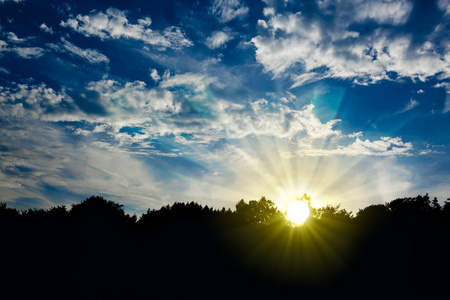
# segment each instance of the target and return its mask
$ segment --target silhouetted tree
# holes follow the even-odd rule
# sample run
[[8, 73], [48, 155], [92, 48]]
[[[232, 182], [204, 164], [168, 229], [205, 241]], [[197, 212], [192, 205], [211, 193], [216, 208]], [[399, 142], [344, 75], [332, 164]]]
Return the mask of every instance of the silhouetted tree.
[[275, 221], [278, 221], [282, 215], [276, 207], [274, 202], [263, 197], [259, 201], [251, 200], [247, 204], [242, 198], [236, 205], [236, 213], [239, 218], [244, 222], [250, 224], [269, 224]]
[[117, 203], [98, 196], [92, 196], [78, 204], [73, 204], [69, 214], [69, 216], [74, 223], [82, 226], [87, 233], [89, 233], [89, 228], [103, 228], [103, 230], [120, 229], [132, 228], [135, 224], [137, 219], [136, 215], [130, 216], [124, 212], [123, 205]]
[[328, 219], [333, 220], [348, 221], [352, 218], [351, 214], [353, 212], [349, 212], [345, 209], [340, 209], [340, 204], [336, 205], [337, 206], [329, 205], [321, 208], [317, 208], [315, 211], [315, 217], [319, 219]]
[[0, 218], [9, 218], [18, 217], [20, 214], [18, 210], [14, 208], [8, 207], [6, 203], [0, 203]]
[[47, 211], [48, 215], [52, 221], [60, 223], [63, 222], [68, 222], [69, 220], [69, 212], [66, 207], [67, 206], [61, 205], [63, 206], [59, 206], [53, 207], [51, 208]]
[[444, 201], [444, 205], [441, 208], [442, 211], [444, 212], [449, 211], [450, 213], [450, 198], [448, 198], [448, 199]]
[[0, 229], [3, 227], [13, 228], [15, 227], [17, 222], [19, 222], [20, 217], [20, 213], [17, 209], [9, 207], [8, 207], [6, 203], [0, 203]]
[[123, 205], [107, 200], [102, 197], [96, 196], [92, 196], [78, 204], [73, 204], [69, 214], [75, 217], [79, 217], [91, 215], [101, 216], [106, 218], [110, 220], [125, 220], [126, 218], [125, 214], [123, 210]]
[[386, 208], [391, 212], [398, 215], [413, 214], [421, 214], [429, 212], [437, 209], [441, 210], [437, 200], [432, 203], [427, 193], [425, 196], [418, 195], [417, 197], [398, 198], [386, 204]]

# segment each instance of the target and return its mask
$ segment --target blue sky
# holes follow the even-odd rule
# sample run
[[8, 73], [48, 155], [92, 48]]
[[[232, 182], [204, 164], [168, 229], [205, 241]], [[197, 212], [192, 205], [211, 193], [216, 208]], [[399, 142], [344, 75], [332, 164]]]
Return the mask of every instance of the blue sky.
[[303, 193], [311, 194], [314, 205], [338, 204], [354, 212], [368, 205], [426, 193], [443, 201], [450, 196], [450, 42], [449, 37], [450, 1], [410, 1], [378, 0], [254, 1], [232, 0], [190, 1], [101, 1], [65, 1], [0, 0], [0, 192], [2, 201], [19, 208], [41, 208], [78, 202], [91, 195], [100, 195], [123, 204], [128, 212], [141, 212], [178, 201], [193, 201], [218, 208], [231, 207], [240, 199], [251, 200], [264, 196], [275, 201], [281, 209]]

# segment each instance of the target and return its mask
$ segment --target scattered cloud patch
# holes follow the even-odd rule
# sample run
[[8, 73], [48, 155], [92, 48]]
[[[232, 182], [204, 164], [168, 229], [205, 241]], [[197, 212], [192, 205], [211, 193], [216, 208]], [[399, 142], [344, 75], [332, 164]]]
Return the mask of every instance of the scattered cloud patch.
[[214, 31], [211, 37], [208, 37], [205, 43], [210, 49], [215, 49], [223, 46], [229, 41], [234, 38], [230, 35], [231, 34], [221, 31]]
[[28, 38], [18, 38], [18, 37], [15, 33], [11, 32], [8, 32], [7, 35], [8, 40], [13, 43], [22, 43], [28, 40], [26, 39]]
[[[45, 49], [38, 47], [19, 47], [15, 46], [11, 47], [6, 41], [0, 40], [0, 57], [2, 54], [2, 52], [8, 52], [13, 53], [22, 58], [27, 59], [35, 59], [40, 57], [44, 55], [46, 51]], [[19, 44], [23, 43], [29, 39], [19, 39], [14, 33], [10, 32], [7, 35], [8, 41], [14, 44]]]
[[0, 0], [0, 4], [1, 2], [2, 4], [8, 2], [13, 2], [17, 3], [25, 1], [26, 0]]
[[38, 47], [14, 47], [10, 50], [19, 56], [25, 59], [34, 59], [42, 57], [45, 54], [46, 50], [42, 48]]
[[363, 22], [372, 21], [376, 22], [379, 24], [383, 24], [400, 25], [406, 23], [411, 12], [414, 4], [410, 1], [404, 0], [397, 1], [375, 0], [368, 0], [364, 1], [356, 0], [348, 1], [350, 5], [355, 5], [356, 7], [355, 21], [363, 23]]
[[249, 13], [249, 8], [245, 6], [240, 0], [214, 0], [210, 9], [211, 14], [217, 18], [219, 22], [224, 23], [228, 22], [236, 18], [243, 19]]
[[[428, 78], [439, 74], [441, 78], [448, 78], [450, 74], [450, 55], [447, 55], [447, 47], [439, 40], [430, 35], [428, 40], [417, 42], [413, 40], [411, 34], [402, 30], [394, 31], [385, 27], [385, 25], [400, 26], [408, 20], [412, 10], [412, 4], [408, 1], [354, 1], [333, 2], [323, 1], [321, 6], [324, 17], [312, 18], [304, 12], [290, 13], [267, 14], [267, 19], [258, 21], [259, 34], [251, 40], [256, 48], [256, 59], [263, 66], [265, 71], [272, 73], [274, 77], [286, 76], [293, 81], [292, 88], [311, 82], [326, 78], [334, 78], [352, 80], [358, 84], [369, 84], [390, 79], [392, 75], [424, 81]], [[374, 21], [372, 27], [362, 30], [360, 24]], [[325, 18], [327, 10], [333, 9], [334, 18], [330, 19]]]
[[[23, 118], [55, 122], [60, 121], [84, 121], [97, 126], [74, 129], [74, 134], [87, 136], [98, 133], [106, 133], [121, 145], [140, 145], [145, 148], [149, 139], [161, 136], [171, 136], [176, 144], [208, 144], [224, 139], [240, 140], [251, 136], [295, 140], [301, 141], [301, 148], [294, 153], [301, 156], [342, 155], [408, 155], [413, 146], [409, 143], [403, 143], [400, 138], [383, 137], [378, 141], [361, 140], [363, 133], [354, 133], [347, 135], [333, 128], [341, 121], [336, 119], [324, 123], [313, 113], [314, 105], [310, 104], [298, 109], [289, 108], [289, 103], [282, 99], [293, 95], [281, 96], [278, 102], [271, 101], [261, 98], [243, 105], [221, 100], [214, 103], [200, 102], [203, 97], [197, 98], [192, 109], [185, 105], [190, 102], [177, 97], [177, 91], [163, 90], [183, 86], [198, 94], [206, 93], [206, 86], [214, 83], [214, 79], [192, 74], [174, 75], [162, 81], [158, 87], [149, 90], [143, 82], [127, 83], [123, 85], [113, 80], [103, 80], [89, 84], [82, 99], [83, 105], [77, 99], [70, 96], [64, 91], [58, 92], [42, 84], [38, 86], [19, 85], [15, 89], [3, 88], [0, 92], [0, 103], [2, 107], [3, 117], [15, 118], [19, 117]], [[330, 139], [335, 149], [322, 149], [315, 146], [315, 141]], [[139, 128], [139, 134], [132, 134], [119, 130], [124, 127]], [[214, 115], [214, 118], [200, 118], [196, 112], [201, 106], [204, 115]], [[104, 114], [93, 113], [94, 104], [102, 108]], [[354, 140], [348, 146], [342, 145], [343, 140]], [[188, 140], [183, 134], [190, 136]], [[95, 101], [88, 106], [89, 101]]]
[[138, 20], [138, 24], [130, 24], [126, 16], [126, 12], [113, 8], [108, 8], [105, 13], [94, 11], [87, 15], [78, 15], [61, 22], [61, 26], [70, 28], [79, 33], [88, 37], [93, 36], [103, 39], [119, 39], [123, 38], [136, 40], [155, 47], [161, 50], [168, 48], [180, 49], [194, 45], [190, 40], [186, 38], [180, 28], [173, 26], [168, 27], [162, 31], [153, 30], [149, 28], [151, 24], [151, 19], [147, 17]]
[[51, 28], [53, 27], [49, 27], [44, 23], [42, 23], [39, 28], [40, 28], [41, 31], [46, 32], [51, 34], [55, 34], [55, 31]]
[[150, 73], [150, 77], [156, 82], [157, 82], [162, 78], [159, 75], [157, 70], [155, 69], [151, 69]]

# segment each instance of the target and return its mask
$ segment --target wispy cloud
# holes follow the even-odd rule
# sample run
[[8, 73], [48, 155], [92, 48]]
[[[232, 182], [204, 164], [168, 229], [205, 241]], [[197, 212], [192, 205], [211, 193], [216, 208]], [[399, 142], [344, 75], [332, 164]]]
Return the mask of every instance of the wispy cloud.
[[236, 18], [242, 19], [248, 14], [249, 8], [243, 5], [243, 3], [239, 0], [214, 0], [214, 1], [210, 9], [211, 13], [220, 21], [218, 22], [224, 23], [228, 22]]
[[440, 10], [444, 11], [446, 16], [450, 15], [450, 1], [448, 0], [438, 0], [437, 3]]
[[0, 0], [0, 4], [1, 2], [2, 4], [6, 2], [13, 2], [17, 3], [25, 1], [26, 0]]
[[77, 46], [62, 38], [59, 45], [54, 44], [50, 44], [51, 49], [55, 50], [59, 52], [66, 52], [86, 60], [90, 63], [95, 64], [105, 63], [108, 64], [109, 62], [109, 58], [97, 50], [93, 49], [83, 49]]
[[0, 66], [0, 72], [6, 74], [10, 74], [10, 72], [5, 68]]
[[[8, 52], [13, 53], [22, 58], [27, 59], [34, 59], [39, 58], [45, 54], [46, 50], [40, 47], [28, 47], [26, 42], [31, 38], [18, 38], [16, 34], [12, 32], [8, 32], [6, 35], [9, 44], [1, 39], [0, 42], [0, 56], [3, 52], [7, 53]], [[14, 46], [17, 44], [24, 44], [23, 46]], [[14, 44], [11, 46], [10, 44]]]
[[434, 84], [434, 88], [445, 88], [446, 92], [446, 94], [444, 106], [442, 112], [442, 113], [446, 113], [450, 111], [450, 83], [448, 82], [443, 82], [435, 85]]
[[396, 114], [400, 114], [411, 110], [420, 104], [419, 103], [419, 102], [411, 98], [407, 105], [401, 110], [396, 113]]

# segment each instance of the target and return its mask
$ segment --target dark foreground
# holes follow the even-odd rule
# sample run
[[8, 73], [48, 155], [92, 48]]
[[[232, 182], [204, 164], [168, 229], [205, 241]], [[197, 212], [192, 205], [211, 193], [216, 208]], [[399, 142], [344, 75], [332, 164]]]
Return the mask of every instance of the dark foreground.
[[450, 238], [449, 206], [441, 207], [423, 196], [366, 208], [353, 217], [338, 209], [324, 209], [302, 226], [293, 228], [280, 218], [275, 217], [250, 220], [247, 215], [229, 211], [216, 211], [193, 204], [179, 204], [156, 211], [150, 211], [139, 220], [124, 214], [119, 205], [105, 200], [97, 201], [95, 205], [81, 204], [74, 206], [70, 212], [60, 207], [47, 211], [30, 211], [19, 214], [3, 205], [0, 210], [0, 253], [1, 299], [195, 299], [282, 299], [289, 296], [298, 299], [450, 299]]

